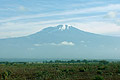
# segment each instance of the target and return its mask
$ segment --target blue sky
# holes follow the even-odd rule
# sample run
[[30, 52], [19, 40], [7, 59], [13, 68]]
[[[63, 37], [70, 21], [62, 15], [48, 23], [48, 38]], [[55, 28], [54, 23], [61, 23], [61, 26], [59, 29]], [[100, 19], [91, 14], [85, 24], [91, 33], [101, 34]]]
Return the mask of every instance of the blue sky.
[[118, 0], [0, 0], [0, 38], [4, 38], [15, 37], [23, 36], [32, 34], [41, 30], [44, 28], [51, 26], [55, 26], [59, 24], [66, 24], [71, 25], [77, 28], [85, 31], [99, 34], [116, 36], [120, 36], [120, 1]]

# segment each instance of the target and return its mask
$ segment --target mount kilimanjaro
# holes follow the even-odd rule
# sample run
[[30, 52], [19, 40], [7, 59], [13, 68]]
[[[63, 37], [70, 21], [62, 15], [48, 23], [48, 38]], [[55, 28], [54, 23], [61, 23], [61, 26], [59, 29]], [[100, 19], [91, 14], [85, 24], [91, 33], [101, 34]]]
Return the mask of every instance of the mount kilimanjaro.
[[120, 55], [120, 37], [116, 37], [100, 35], [87, 32], [83, 31], [71, 26], [65, 25], [59, 25], [55, 27], [49, 27], [42, 30], [34, 34], [27, 36], [15, 38], [1, 39], [0, 40], [0, 58], [81, 58], [98, 59], [106, 59], [104, 58], [111, 59], [119, 59]]

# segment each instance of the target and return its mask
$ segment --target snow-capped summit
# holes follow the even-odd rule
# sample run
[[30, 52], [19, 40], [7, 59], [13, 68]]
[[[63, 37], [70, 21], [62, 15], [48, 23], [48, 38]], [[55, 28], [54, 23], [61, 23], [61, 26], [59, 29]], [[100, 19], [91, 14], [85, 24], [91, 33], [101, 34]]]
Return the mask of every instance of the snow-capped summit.
[[59, 25], [56, 27], [60, 28], [58, 29], [62, 31], [67, 29], [67, 30], [71, 27], [73, 26], [67, 25]]

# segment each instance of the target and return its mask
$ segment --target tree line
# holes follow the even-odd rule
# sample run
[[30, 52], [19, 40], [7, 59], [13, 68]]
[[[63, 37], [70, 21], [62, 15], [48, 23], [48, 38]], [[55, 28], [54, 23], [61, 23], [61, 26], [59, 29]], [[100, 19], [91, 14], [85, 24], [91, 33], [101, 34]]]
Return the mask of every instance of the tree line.
[[47, 61], [43, 61], [43, 63], [94, 63], [107, 64], [110, 62], [106, 60], [89, 60], [83, 59], [85, 60], [53, 60]]

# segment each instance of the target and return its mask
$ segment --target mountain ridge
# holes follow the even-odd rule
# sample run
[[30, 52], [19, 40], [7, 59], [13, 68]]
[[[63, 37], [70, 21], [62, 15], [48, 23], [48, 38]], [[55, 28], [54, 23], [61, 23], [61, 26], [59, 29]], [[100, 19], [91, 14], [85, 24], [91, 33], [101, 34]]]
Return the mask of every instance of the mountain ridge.
[[[34, 58], [32, 57], [39, 58], [37, 57], [48, 58], [53, 58], [57, 57], [64, 58], [79, 58], [77, 57], [86, 58], [100, 58], [98, 57], [104, 58], [106, 57], [111, 58], [120, 57], [120, 44], [120, 38], [113, 37], [100, 35], [95, 34], [83, 31], [78, 29], [71, 26], [65, 25], [59, 25], [55, 27], [49, 27], [42, 30], [41, 31], [31, 35], [17, 38], [13, 38], [5, 39], [0, 40], [0, 47], [1, 57], [5, 57], [7, 56], [5, 55], [12, 54], [6, 57], [9, 57], [27, 58]], [[111, 54], [110, 55], [110, 56], [107, 55]]]
[[[56, 26], [52, 27], [54, 26], [50, 27], [43, 28], [42, 30], [41, 30], [32, 34], [26, 35], [27, 36], [15, 37], [5, 38], [1, 38], [0, 40], [3, 39], [12, 39], [10, 38], [14, 39], [12, 38], [18, 38], [30, 36], [41, 32], [42, 31], [47, 31], [47, 29], [51, 31], [53, 31], [51, 30], [55, 28], [61, 31], [65, 31], [66, 30], [64, 29], [69, 30], [69, 28], [74, 28], [82, 32], [84, 32], [97, 35], [108, 37], [113, 37], [120, 38], [119, 36], [111, 36], [99, 34], [94, 33], [81, 30], [70, 25], [60, 25]], [[66, 27], [65, 28], [65, 26], [66, 26]], [[51, 28], [51, 29], [50, 30], [50, 28]]]

